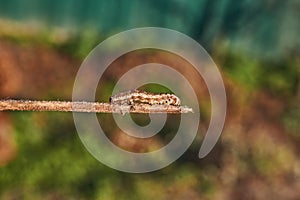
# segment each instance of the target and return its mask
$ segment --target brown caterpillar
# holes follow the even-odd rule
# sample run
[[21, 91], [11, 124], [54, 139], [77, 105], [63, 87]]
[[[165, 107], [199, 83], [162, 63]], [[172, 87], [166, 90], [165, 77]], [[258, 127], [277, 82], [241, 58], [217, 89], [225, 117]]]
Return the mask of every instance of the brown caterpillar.
[[172, 94], [156, 94], [138, 90], [130, 90], [128, 91], [122, 92], [111, 96], [109, 100], [111, 104], [128, 105], [140, 104], [159, 105], [169, 105], [180, 106], [180, 100], [176, 95]]

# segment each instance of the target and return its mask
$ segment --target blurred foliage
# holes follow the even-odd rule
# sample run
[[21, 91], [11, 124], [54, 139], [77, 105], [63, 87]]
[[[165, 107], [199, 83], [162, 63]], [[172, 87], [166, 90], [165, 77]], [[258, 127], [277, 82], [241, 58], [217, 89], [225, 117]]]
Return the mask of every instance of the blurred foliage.
[[45, 46], [50, 48], [54, 48], [63, 53], [68, 54], [72, 56], [77, 59], [82, 59], [87, 56], [90, 51], [103, 40], [104, 36], [95, 29], [91, 27], [86, 28], [82, 31], [74, 31], [69, 29], [45, 27], [38, 24], [24, 24], [0, 19], [0, 38], [16, 43], [20, 45], [36, 45]]
[[86, 57], [89, 52], [99, 44], [102, 40], [102, 39], [99, 33], [95, 30], [91, 28], [90, 29], [86, 29], [79, 34], [73, 36], [63, 43], [55, 44], [54, 47], [63, 52], [73, 56], [76, 58], [82, 59]]
[[[97, 183], [98, 179], [88, 179], [96, 173], [103, 174], [103, 169], [83, 148], [77, 136], [72, 123], [71, 115], [65, 114], [51, 114], [45, 115], [41, 113], [14, 113], [13, 119], [15, 124], [15, 136], [18, 146], [18, 159], [4, 167], [0, 169], [1, 173], [0, 178], [1, 189], [0, 192], [9, 191], [9, 188], [20, 188], [20, 196], [26, 198], [31, 199], [30, 195], [42, 194], [46, 191], [53, 190], [53, 192], [62, 195], [79, 195], [77, 191], [81, 190], [80, 195], [86, 195], [88, 196], [94, 194], [93, 190]], [[44, 124], [46, 120], [49, 124]], [[96, 171], [91, 171], [91, 169], [96, 169]]]
[[294, 104], [290, 105], [288, 110], [286, 112], [283, 117], [283, 122], [285, 126], [291, 135], [296, 138], [300, 138], [300, 106], [298, 101], [296, 104]]
[[[212, 191], [214, 187], [212, 182], [201, 175], [201, 171], [195, 170], [194, 165], [189, 165], [176, 168], [176, 166], [169, 167], [159, 172], [141, 175], [134, 175], [118, 172], [102, 165], [87, 152], [80, 141], [74, 129], [72, 118], [70, 114], [62, 113], [23, 113], [13, 113], [14, 124], [16, 124], [14, 132], [16, 141], [18, 145], [18, 157], [12, 162], [5, 166], [0, 168], [0, 197], [4, 199], [53, 199], [121, 199], [166, 199], [182, 189], [183, 184], [187, 193], [195, 193], [199, 188], [205, 194], [209, 195]], [[169, 192], [164, 192], [167, 187]], [[170, 186], [169, 182], [175, 183]]]
[[292, 96], [296, 93], [297, 88], [297, 84], [299, 81], [299, 76], [297, 67], [296, 62], [292, 62], [289, 60], [272, 61], [268, 60], [263, 60], [236, 53], [237, 52], [231, 53], [227, 52], [223, 56], [224, 62], [223, 60], [222, 67], [224, 68], [224, 72], [227, 73], [230, 78], [238, 82], [243, 85], [247, 88], [252, 90], [263, 89], [267, 90], [271, 92], [275, 95], [279, 97], [283, 97]]
[[[234, 104], [228, 114], [228, 120], [221, 139], [207, 158], [200, 160], [196, 157], [203, 137], [198, 135], [192, 146], [181, 158], [171, 165], [159, 171], [145, 174], [130, 174], [118, 172], [101, 164], [87, 152], [76, 133], [71, 114], [55, 113], [15, 112], [10, 115], [13, 120], [13, 133], [18, 147], [17, 158], [0, 168], [0, 199], [7, 199], [225, 199], [223, 192], [234, 198], [226, 199], [263, 199], [270, 198], [287, 199], [283, 196], [271, 195], [282, 191], [289, 195], [296, 191], [295, 199], [299, 198], [300, 163], [297, 154], [300, 129], [299, 86], [299, 21], [299, 1], [289, 0], [284, 2], [267, 0], [258, 2], [226, 0], [216, 1], [192, 1], [186, 2], [179, 0], [131, 2], [123, 1], [66, 2], [48, 0], [43, 3], [35, 1], [34, 7], [30, 2], [0, 1], [0, 15], [20, 22], [0, 20], [0, 40], [7, 40], [19, 45], [35, 45], [53, 49], [74, 59], [80, 61], [100, 42], [111, 34], [125, 29], [143, 26], [159, 26], [178, 30], [191, 36], [206, 48], [217, 62], [227, 82], [234, 83], [227, 88], [229, 95], [235, 95], [228, 104]], [[272, 107], [256, 106], [257, 100], [255, 94], [262, 91], [271, 95], [275, 99], [280, 99], [280, 104]], [[99, 101], [106, 101], [113, 87], [113, 82], [109, 79], [99, 96]], [[154, 92], [171, 92], [167, 89], [156, 85], [147, 85], [142, 88]], [[111, 124], [112, 116], [101, 116], [103, 121], [111, 132], [115, 131]], [[142, 119], [137, 115], [132, 115], [136, 122], [145, 126], [149, 121], [148, 115]], [[270, 117], [268, 113], [282, 106], [283, 112]], [[203, 114], [209, 121], [209, 111]], [[205, 132], [205, 127], [200, 126], [200, 133]], [[27, 23], [30, 18], [39, 22]], [[290, 135], [283, 131], [283, 126]]]
[[[101, 164], [87, 152], [76, 134], [71, 115], [63, 113], [12, 113], [15, 137], [18, 147], [18, 155], [16, 159], [0, 169], [0, 198], [7, 199], [98, 199], [158, 199], [183, 198], [196, 199], [201, 197], [205, 199], [214, 199], [220, 192], [226, 181], [239, 179], [235, 173], [243, 177], [250, 173], [272, 180], [273, 174], [283, 174], [292, 169], [295, 157], [287, 145], [274, 146], [270, 138], [256, 138], [253, 144], [245, 144], [241, 147], [236, 147], [239, 143], [235, 139], [224, 137], [223, 141], [218, 145], [226, 149], [219, 161], [201, 161], [205, 165], [200, 165], [196, 156], [200, 142], [199, 138], [194, 146], [196, 146], [174, 164], [160, 171], [141, 175], [133, 175], [115, 171]], [[299, 78], [294, 62], [284, 60], [277, 62], [265, 61], [248, 56], [242, 53], [225, 50], [218, 53], [221, 58], [223, 73], [248, 92], [250, 91], [265, 90], [273, 93], [278, 97], [294, 96]], [[74, 35], [59, 43], [53, 42], [51, 32], [45, 37], [37, 36], [33, 41], [27, 36], [19, 36], [3, 37], [22, 45], [35, 44], [45, 45], [58, 51], [68, 54], [77, 59], [84, 57], [95, 45], [99, 39], [97, 33], [88, 31], [80, 36]], [[284, 117], [284, 123], [296, 136], [299, 131], [299, 110], [292, 108]], [[153, 92], [171, 92], [166, 88], [150, 84], [141, 88]], [[106, 101], [113, 87], [112, 83], [107, 83], [106, 87], [101, 90], [102, 96], [98, 99]], [[134, 120], [143, 125], [147, 124], [148, 117], [141, 119], [135, 114]], [[195, 159], [189, 160], [189, 153], [195, 155]], [[111, 124], [110, 119], [106, 117], [105, 124]], [[222, 176], [229, 176], [233, 173], [232, 178]], [[272, 149], [278, 149], [278, 153]], [[240, 142], [245, 138], [241, 137]], [[227, 147], [227, 142], [231, 143]]]

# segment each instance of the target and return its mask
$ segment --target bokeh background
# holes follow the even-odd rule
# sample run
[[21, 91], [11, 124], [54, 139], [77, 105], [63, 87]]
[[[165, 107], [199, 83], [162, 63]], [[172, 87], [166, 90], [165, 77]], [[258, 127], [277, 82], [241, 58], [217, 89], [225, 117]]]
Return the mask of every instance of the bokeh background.
[[[221, 138], [211, 153], [203, 159], [198, 159], [197, 154], [210, 119], [210, 105], [209, 98], [201, 77], [197, 77], [183, 61], [163, 52], [144, 51], [122, 56], [107, 72], [98, 95], [100, 101], [107, 101], [116, 79], [129, 68], [135, 65], [154, 61], [162, 62], [182, 71], [197, 88], [201, 113], [201, 122], [198, 135], [193, 144], [179, 160], [162, 170], [145, 174], [129, 174], [113, 170], [101, 164], [89, 154], [82, 144], [76, 132], [71, 113], [47, 112], [0, 112], [0, 199], [296, 199], [300, 199], [300, 79], [300, 2], [296, 0], [279, 1], [275, 0], [249, 1], [220, 0], [216, 1], [204, 0], [199, 1], [165, 0], [100, 1], [46, 0], [8, 1], [0, 0], [0, 99], [71, 100], [73, 83], [78, 69], [85, 56], [99, 43], [108, 37], [121, 31], [137, 27], [154, 26], [169, 28], [182, 32], [196, 40], [207, 50], [218, 66], [224, 79], [228, 101], [227, 119]], [[100, 121], [107, 127], [109, 136], [115, 143], [125, 149], [136, 152], [150, 151], [160, 147], [173, 136], [163, 134], [146, 140], [137, 140], [127, 136], [114, 127], [110, 114], [99, 114]], [[132, 116], [139, 124], [147, 123], [148, 117], [143, 115]], [[173, 133], [172, 123], [167, 123], [166, 132]], [[162, 89], [151, 86], [154, 91]]]

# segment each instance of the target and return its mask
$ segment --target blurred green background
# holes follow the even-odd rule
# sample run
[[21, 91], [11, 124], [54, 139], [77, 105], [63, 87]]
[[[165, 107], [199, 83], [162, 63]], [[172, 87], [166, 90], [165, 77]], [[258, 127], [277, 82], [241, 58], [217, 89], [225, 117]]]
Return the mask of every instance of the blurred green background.
[[[15, 0], [8, 1], [0, 0], [0, 99], [12, 98], [54, 100], [71, 100], [72, 89], [77, 70], [85, 57], [95, 46], [106, 38], [121, 31], [137, 27], [154, 26], [169, 28], [185, 33], [200, 43], [210, 54], [218, 66], [224, 79], [228, 100], [228, 109], [226, 123], [221, 138], [211, 153], [203, 159], [198, 159], [197, 154], [209, 122], [210, 110], [208, 93], [204, 91], [199, 99], [202, 121], [197, 138], [193, 144], [181, 158], [166, 168], [155, 172], [144, 174], [129, 174], [113, 170], [101, 164], [88, 153], [77, 135], [71, 113], [5, 112], [0, 113], [0, 199], [250, 199], [300, 199], [300, 193], [300, 79], [300, 2], [296, 0], [278, 1], [274, 0], [248, 1], [221, 0], [215, 1], [204, 0], [198, 1], [168, 0], [99, 1]], [[166, 142], [162, 134], [144, 143], [125, 136], [112, 126], [112, 116], [107, 114], [99, 114], [102, 123], [108, 126], [111, 139], [123, 148], [135, 151], [148, 151], [159, 147]], [[111, 69], [104, 81], [106, 86], [100, 90], [99, 100], [107, 101], [116, 77], [120, 75], [125, 66], [155, 60], [156, 56], [136, 53], [134, 61], [125, 57]], [[197, 85], [198, 78], [191, 76]], [[204, 89], [199, 81], [199, 91]], [[138, 122], [139, 117], [134, 116]]]

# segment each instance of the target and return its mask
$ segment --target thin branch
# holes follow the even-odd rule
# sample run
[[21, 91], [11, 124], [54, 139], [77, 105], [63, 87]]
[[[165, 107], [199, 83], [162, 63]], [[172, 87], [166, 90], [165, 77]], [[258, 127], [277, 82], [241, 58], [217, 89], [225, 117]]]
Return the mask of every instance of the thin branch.
[[176, 114], [193, 112], [192, 108], [186, 107], [188, 106], [183, 106], [161, 105], [137, 104], [133, 105], [117, 105], [108, 103], [88, 102], [83, 101], [83, 102], [58, 101], [43, 101], [21, 100], [0, 100], [0, 111], [48, 111], [71, 112], [104, 113], [122, 113], [122, 114], [130, 112], [131, 113], [171, 113]]

